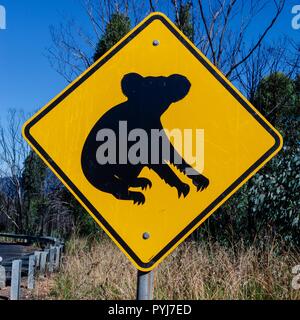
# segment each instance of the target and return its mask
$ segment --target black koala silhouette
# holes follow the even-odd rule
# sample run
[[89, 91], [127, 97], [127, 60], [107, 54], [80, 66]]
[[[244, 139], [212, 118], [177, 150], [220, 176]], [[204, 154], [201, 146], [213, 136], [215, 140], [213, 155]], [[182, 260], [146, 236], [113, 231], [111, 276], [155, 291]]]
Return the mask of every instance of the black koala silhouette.
[[[154, 171], [169, 185], [177, 189], [179, 199], [182, 195], [186, 197], [190, 190], [189, 185], [182, 182], [177, 176], [167, 163], [173, 164], [182, 172], [191, 179], [198, 191], [207, 188], [209, 181], [208, 179], [191, 168], [189, 164], [179, 155], [170, 142], [167, 136], [163, 131], [160, 141], [160, 149], [167, 143], [170, 148], [170, 153], [169, 158], [164, 158], [163, 152], [159, 152], [159, 159], [158, 164], [151, 164], [150, 158], [147, 164], [132, 164], [128, 162], [125, 164], [106, 164], [100, 165], [97, 161], [96, 156], [97, 150], [103, 142], [96, 141], [97, 132], [102, 129], [112, 129], [116, 134], [117, 138], [116, 155], [116, 159], [119, 159], [119, 139], [117, 134], [119, 130], [119, 121], [127, 121], [128, 132], [134, 129], [144, 129], [151, 137], [151, 129], [164, 130], [160, 119], [162, 115], [172, 103], [176, 102], [184, 98], [189, 92], [191, 85], [188, 79], [184, 76], [175, 74], [168, 77], [144, 77], [135, 73], [131, 73], [124, 76], [121, 83], [122, 90], [128, 100], [112, 108], [99, 119], [89, 134], [86, 140], [82, 151], [81, 162], [83, 172], [85, 176], [92, 185], [103, 192], [109, 193], [121, 200], [131, 200], [136, 204], [142, 204], [146, 201], [142, 192], [130, 191], [129, 187], [139, 187], [143, 190], [153, 185], [149, 179], [138, 177], [141, 171], [145, 166]], [[134, 143], [128, 142], [127, 148], [129, 149]], [[186, 174], [186, 169], [189, 169], [193, 174]], [[148, 155], [151, 155], [150, 145], [149, 147]]]

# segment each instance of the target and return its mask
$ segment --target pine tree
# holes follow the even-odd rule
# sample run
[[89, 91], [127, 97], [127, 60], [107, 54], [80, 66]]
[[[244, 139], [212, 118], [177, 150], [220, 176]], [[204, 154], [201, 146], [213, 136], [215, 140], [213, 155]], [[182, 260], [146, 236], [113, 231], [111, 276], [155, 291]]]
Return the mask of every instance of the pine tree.
[[294, 81], [282, 73], [276, 72], [262, 79], [254, 96], [254, 104], [262, 114], [266, 116], [268, 120], [275, 123], [278, 118], [294, 112], [296, 103], [296, 94], [295, 85]]
[[123, 37], [130, 31], [130, 21], [129, 17], [121, 13], [116, 12], [112, 14], [108, 23], [106, 27], [105, 31], [98, 44], [94, 56], [94, 61], [98, 60], [102, 55], [103, 55]]
[[298, 74], [295, 81], [295, 87], [297, 99], [297, 103], [296, 106], [297, 110], [297, 114], [300, 115], [300, 74]]
[[44, 193], [45, 185], [46, 166], [35, 152], [31, 151], [25, 160], [24, 169], [22, 176], [22, 182], [24, 202], [25, 218], [25, 226], [26, 232], [31, 233], [36, 233], [39, 226], [40, 218], [45, 205]]
[[[185, 3], [182, 1], [180, 1], [177, 14], [175, 16], [175, 23], [178, 28], [193, 42], [194, 40], [194, 25], [192, 15], [192, 1], [188, 1]], [[173, 1], [174, 6], [175, 6], [175, 2]]]

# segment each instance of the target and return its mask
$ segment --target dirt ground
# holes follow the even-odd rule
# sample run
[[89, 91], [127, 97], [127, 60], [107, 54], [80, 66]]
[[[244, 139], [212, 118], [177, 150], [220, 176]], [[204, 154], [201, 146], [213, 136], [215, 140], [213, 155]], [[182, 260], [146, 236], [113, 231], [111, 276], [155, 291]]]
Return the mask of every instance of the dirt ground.
[[[40, 278], [36, 280], [35, 286], [35, 290], [31, 290], [27, 289], [27, 286], [26, 279], [22, 280], [21, 287], [21, 296], [20, 300], [46, 300], [49, 295], [49, 293], [53, 285], [53, 281], [51, 278], [47, 277], [40, 277]], [[10, 294], [10, 287], [7, 287], [0, 289], [0, 300], [9, 300]]]

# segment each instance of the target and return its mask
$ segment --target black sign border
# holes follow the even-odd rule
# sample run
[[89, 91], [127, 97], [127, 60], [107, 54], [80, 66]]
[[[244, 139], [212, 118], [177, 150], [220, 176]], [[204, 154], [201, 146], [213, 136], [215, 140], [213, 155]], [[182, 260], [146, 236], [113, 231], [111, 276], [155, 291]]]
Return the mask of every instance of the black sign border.
[[[163, 15], [157, 14], [153, 14], [132, 33], [128, 36], [116, 47], [107, 55], [97, 63], [85, 74], [81, 77], [55, 100], [26, 125], [24, 129], [24, 134], [28, 140], [52, 167], [61, 178], [85, 205], [95, 216], [114, 238], [124, 249], [135, 262], [139, 266], [143, 269], [149, 269], [159, 260], [198, 223], [231, 192], [252, 173], [272, 154], [280, 147], [280, 137], [256, 112], [212, 67], [170, 23]], [[31, 135], [30, 130], [34, 125], [55, 107], [117, 53], [150, 24], [155, 20], [160, 20], [176, 37], [199, 61], [232, 95], [271, 135], [275, 139], [275, 144], [260, 158], [251, 166], [215, 200], [204, 210], [186, 227], [172, 240], [155, 256], [148, 263], [142, 262], [139, 258], [120, 236], [116, 232], [110, 225], [72, 182]]]

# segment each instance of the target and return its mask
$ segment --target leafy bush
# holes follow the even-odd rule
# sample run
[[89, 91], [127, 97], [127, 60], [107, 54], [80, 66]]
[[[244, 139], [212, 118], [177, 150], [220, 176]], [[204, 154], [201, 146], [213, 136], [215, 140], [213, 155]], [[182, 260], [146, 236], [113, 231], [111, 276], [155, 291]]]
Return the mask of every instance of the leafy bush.
[[[300, 245], [300, 145], [300, 104], [286, 106], [287, 99], [283, 99], [285, 103], [280, 105], [276, 113], [277, 118], [275, 124], [282, 134], [284, 141], [284, 146], [277, 156], [250, 180], [232, 197], [197, 231], [193, 234], [193, 238], [200, 239], [212, 238], [226, 244], [232, 244], [241, 241], [248, 245], [255, 243], [262, 247], [271, 239], [278, 238], [287, 245], [296, 247]], [[256, 98], [265, 103], [261, 105], [263, 112], [271, 109], [270, 101], [274, 98], [272, 104], [276, 102], [277, 93], [271, 94], [275, 90], [274, 83], [281, 83], [281, 88], [286, 87], [288, 96], [292, 88], [296, 88], [297, 100], [293, 92], [291, 103], [299, 102], [299, 76], [294, 83], [286, 77], [278, 73], [264, 79], [259, 87]]]

